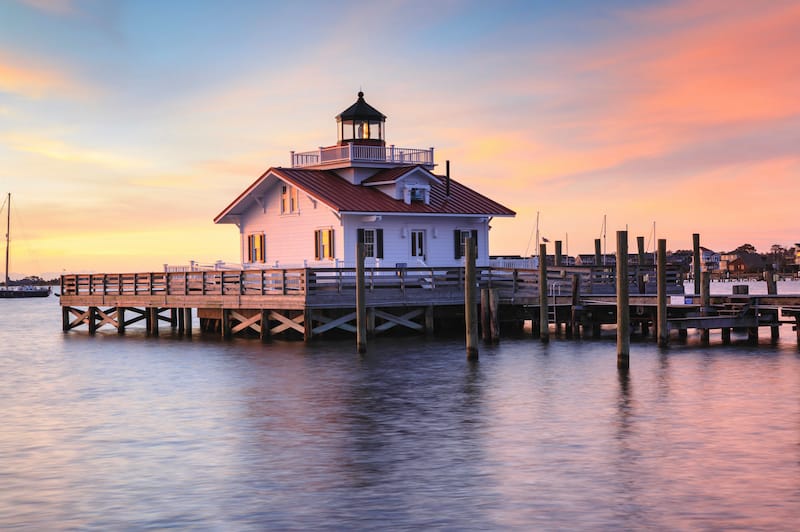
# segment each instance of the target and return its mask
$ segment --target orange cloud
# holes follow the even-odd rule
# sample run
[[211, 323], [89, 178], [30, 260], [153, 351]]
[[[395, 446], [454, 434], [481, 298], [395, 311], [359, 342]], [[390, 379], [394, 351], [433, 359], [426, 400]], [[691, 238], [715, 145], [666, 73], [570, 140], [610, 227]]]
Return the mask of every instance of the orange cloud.
[[80, 82], [70, 75], [57, 68], [27, 60], [23, 61], [0, 54], [0, 91], [16, 94], [33, 99], [40, 99], [44, 97], [71, 97], [84, 98], [94, 93], [94, 89]]

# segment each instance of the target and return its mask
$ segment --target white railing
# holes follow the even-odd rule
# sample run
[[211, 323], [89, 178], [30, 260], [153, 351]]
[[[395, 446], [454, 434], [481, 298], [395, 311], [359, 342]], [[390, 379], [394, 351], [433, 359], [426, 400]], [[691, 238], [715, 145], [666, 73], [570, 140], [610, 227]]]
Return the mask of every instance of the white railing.
[[404, 165], [411, 165], [434, 166], [434, 148], [427, 149], [409, 148], [400, 148], [393, 146], [372, 146], [352, 144], [347, 145], [327, 147], [312, 151], [304, 152], [291, 152], [292, 168], [298, 168], [347, 162], [385, 163]]
[[223, 261], [219, 260], [211, 264], [204, 264], [191, 260], [188, 265], [176, 265], [164, 264], [164, 272], [184, 272], [207, 271], [238, 270], [242, 270], [242, 265], [240, 264], [227, 263]]

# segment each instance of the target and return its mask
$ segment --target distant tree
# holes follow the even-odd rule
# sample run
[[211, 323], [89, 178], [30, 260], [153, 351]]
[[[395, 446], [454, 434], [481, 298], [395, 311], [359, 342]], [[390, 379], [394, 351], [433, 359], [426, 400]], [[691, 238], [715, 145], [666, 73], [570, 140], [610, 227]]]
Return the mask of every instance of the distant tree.
[[746, 243], [734, 249], [731, 253], [744, 254], [749, 254], [756, 253], [756, 248], [752, 244]]
[[786, 263], [786, 254], [787, 250], [782, 246], [778, 244], [773, 244], [770, 249], [769, 257], [768, 262], [773, 265], [774, 269], [779, 271], [783, 271]]

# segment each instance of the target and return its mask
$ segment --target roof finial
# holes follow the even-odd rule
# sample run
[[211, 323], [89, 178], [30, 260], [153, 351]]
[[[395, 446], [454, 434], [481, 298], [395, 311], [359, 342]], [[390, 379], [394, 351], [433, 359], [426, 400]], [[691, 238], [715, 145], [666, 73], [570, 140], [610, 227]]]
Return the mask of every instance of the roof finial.
[[359, 98], [363, 98], [364, 95], [363, 90], [359, 90], [358, 95]]

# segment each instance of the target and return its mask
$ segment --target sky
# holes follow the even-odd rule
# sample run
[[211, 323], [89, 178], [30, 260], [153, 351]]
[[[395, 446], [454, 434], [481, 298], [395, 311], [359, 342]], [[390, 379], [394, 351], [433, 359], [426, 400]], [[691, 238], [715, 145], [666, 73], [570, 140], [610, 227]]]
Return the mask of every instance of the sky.
[[213, 224], [213, 218], [270, 166], [288, 166], [290, 154], [336, 143], [335, 116], [354, 102], [358, 91], [387, 117], [387, 142], [402, 147], [435, 148], [438, 173], [449, 159], [453, 178], [518, 212], [514, 219], [493, 219], [489, 252], [496, 255], [533, 254], [537, 214], [541, 236], [564, 241], [569, 254], [592, 253], [606, 217], [608, 252], [614, 251], [616, 230], [628, 229], [631, 250], [637, 236], [646, 236], [648, 250], [655, 249], [654, 237], [667, 239], [668, 250], [691, 249], [693, 233], [700, 233], [702, 246], [723, 252], [748, 242], [764, 253], [775, 243], [788, 248], [800, 241], [800, 2], [776, 0], [578, 1], [301, 1], [1, 0], [0, 5], [0, 193], [12, 193], [12, 276], [89, 272], [160, 271], [165, 263], [238, 261], [239, 237], [235, 226]]

